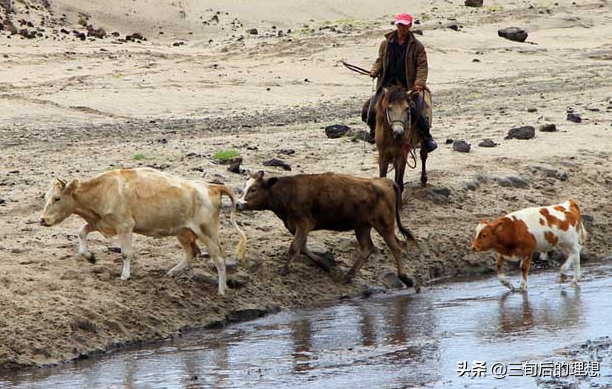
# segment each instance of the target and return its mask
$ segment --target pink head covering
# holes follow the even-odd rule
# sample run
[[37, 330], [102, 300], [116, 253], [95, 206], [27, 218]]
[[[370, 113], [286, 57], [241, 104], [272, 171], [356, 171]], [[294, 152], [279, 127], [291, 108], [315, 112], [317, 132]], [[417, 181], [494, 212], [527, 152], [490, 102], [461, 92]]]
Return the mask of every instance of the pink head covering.
[[409, 14], [405, 13], [400, 13], [395, 17], [394, 21], [394, 25], [402, 24], [405, 25], [411, 25], [413, 21], [413, 17]]

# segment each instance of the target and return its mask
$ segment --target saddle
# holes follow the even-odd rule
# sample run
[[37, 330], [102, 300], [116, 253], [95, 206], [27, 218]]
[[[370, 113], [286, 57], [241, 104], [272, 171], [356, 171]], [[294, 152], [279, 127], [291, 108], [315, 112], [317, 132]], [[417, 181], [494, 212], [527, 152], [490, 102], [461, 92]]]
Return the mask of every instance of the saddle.
[[[433, 108], [431, 92], [427, 87], [423, 92], [424, 107], [423, 108], [424, 112], [428, 119], [431, 126], [433, 117], [432, 112]], [[370, 101], [373, 97], [371, 97], [365, 101], [362, 107], [361, 114], [361, 118], [364, 123], [367, 123], [368, 109], [369, 109]]]

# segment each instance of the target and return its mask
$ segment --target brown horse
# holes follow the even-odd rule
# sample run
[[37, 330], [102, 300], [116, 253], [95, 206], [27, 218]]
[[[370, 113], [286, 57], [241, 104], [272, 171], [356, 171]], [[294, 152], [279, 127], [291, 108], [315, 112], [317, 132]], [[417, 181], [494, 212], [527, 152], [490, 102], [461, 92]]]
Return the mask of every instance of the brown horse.
[[[411, 109], [414, 105], [411, 93], [398, 86], [392, 86], [383, 89], [376, 104], [376, 116], [375, 141], [379, 154], [379, 177], [387, 177], [389, 163], [393, 163], [395, 174], [395, 181], [403, 192], [404, 187], [403, 180], [409, 152], [421, 146], [422, 139], [416, 128], [416, 121], [419, 116], [412, 118]], [[426, 162], [428, 153], [422, 146], [420, 152], [422, 165], [421, 178], [421, 187], [425, 186], [427, 182]]]

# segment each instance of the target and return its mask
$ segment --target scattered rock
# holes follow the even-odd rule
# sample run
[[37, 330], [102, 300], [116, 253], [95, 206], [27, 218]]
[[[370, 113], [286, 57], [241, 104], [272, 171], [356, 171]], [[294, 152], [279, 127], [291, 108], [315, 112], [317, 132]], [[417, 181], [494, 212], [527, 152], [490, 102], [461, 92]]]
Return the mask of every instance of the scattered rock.
[[511, 128], [513, 129], [509, 130], [508, 135], [504, 138], [507, 139], [518, 139], [527, 140], [533, 138], [535, 135], [535, 128], [532, 126], [522, 126], [524, 127]]
[[503, 187], [528, 188], [530, 184], [529, 180], [520, 177], [514, 176], [508, 176], [504, 177], [498, 177], [497, 180], [498, 184]]
[[419, 29], [411, 31], [414, 32], [412, 33], [418, 35], [423, 36], [423, 31]]
[[480, 147], [491, 148], [496, 146], [499, 145], [492, 140], [490, 139], [484, 139], [484, 140], [480, 142], [478, 146]]
[[474, 177], [474, 181], [479, 184], [484, 183], [487, 181], [487, 177], [481, 173], [477, 173], [472, 177]]
[[466, 189], [474, 191], [478, 188], [479, 184], [473, 181], [468, 181], [464, 183]]
[[276, 311], [274, 310], [269, 310], [263, 309], [252, 308], [248, 309], [235, 310], [230, 312], [226, 315], [226, 320], [231, 323], [234, 322], [240, 322], [252, 320], [262, 317], [269, 313]]
[[263, 162], [263, 164], [264, 166], [281, 167], [285, 170], [287, 171], [291, 171], [291, 169], [290, 165], [278, 159], [273, 159]]
[[349, 132], [350, 128], [349, 126], [339, 124], [336, 124], [325, 127], [325, 133], [327, 137], [332, 139], [339, 138], [345, 135]]
[[137, 32], [130, 35], [128, 35], [124, 38], [128, 41], [135, 41], [139, 40], [142, 41], [146, 41], [146, 38], [140, 33]]
[[361, 130], [353, 130], [351, 129], [346, 135], [351, 137], [352, 142], [353, 141], [361, 141], [365, 140], [368, 141], [370, 140], [369, 135], [369, 131]]
[[522, 29], [517, 27], [511, 27], [498, 30], [498, 36], [505, 38], [509, 40], [520, 42], [524, 42], [528, 37], [528, 33]]
[[471, 61], [476, 63], [481, 62], [479, 59], [474, 59]]
[[539, 111], [536, 109], [538, 108], [529, 108], [528, 107], [527, 112], [532, 113]]
[[256, 28], [252, 28], [248, 30], [247, 29], [247, 33], [253, 35], [258, 35], [258, 30]]
[[19, 29], [19, 35], [20, 35], [27, 39], [33, 39], [37, 37], [36, 31], [32, 30], [25, 29], [21, 29], [20, 31]]
[[233, 160], [228, 168], [229, 171], [233, 173], [241, 174], [244, 173], [244, 169], [241, 169], [240, 166], [242, 162], [242, 158], [240, 157], [238, 157]]
[[454, 142], [452, 138], [448, 138], [445, 140], [445, 144], [452, 144]]
[[569, 174], [567, 172], [563, 172], [558, 170], [542, 166], [535, 165], [530, 167], [534, 171], [539, 171], [543, 173], [545, 177], [557, 179], [561, 181], [565, 181], [569, 178]]
[[482, 7], [483, 5], [483, 0], [465, 0], [465, 6], [474, 7]]
[[540, 127], [540, 131], [543, 132], [556, 132], [557, 130], [556, 125], [551, 123], [552, 124], [545, 124]]
[[279, 152], [277, 153], [285, 155], [291, 155], [295, 154], [295, 150], [293, 149], [281, 149], [277, 151]]
[[453, 142], [453, 150], [459, 152], [465, 153], [469, 153], [471, 146], [471, 145], [466, 142], [462, 140], [458, 140]]
[[246, 286], [250, 281], [250, 276], [246, 273], [242, 271], [238, 270], [234, 274], [230, 274], [227, 278], [227, 283], [229, 287], [234, 288], [240, 288]]
[[449, 197], [451, 193], [451, 191], [449, 188], [445, 187], [441, 187], [439, 188], [433, 188], [432, 191], [437, 194], [442, 195], [446, 197]]
[[451, 24], [453, 25], [449, 25], [448, 28], [452, 30], [457, 31], [460, 29], [459, 25], [455, 24]]
[[567, 115], [567, 120], [576, 123], [580, 123], [582, 122], [582, 118], [579, 114], [569, 113]]
[[392, 272], [386, 272], [382, 277], [381, 281], [383, 284], [387, 289], [400, 289], [404, 287], [404, 284], [397, 275], [396, 273]]
[[362, 290], [361, 294], [362, 298], [367, 298], [372, 296], [373, 295], [381, 294], [386, 293], [387, 289], [385, 287], [375, 286], [367, 286]]
[[594, 254], [591, 252], [584, 249], [582, 249], [580, 253], [580, 260], [583, 261], [593, 261], [598, 259], [598, 257]]
[[85, 331], [95, 333], [97, 333], [97, 328], [96, 324], [91, 321], [87, 319], [75, 319], [71, 324], [71, 328], [73, 331], [80, 330], [78, 329]]
[[107, 34], [105, 30], [102, 28], [94, 28], [91, 24], [87, 26], [87, 31], [88, 31], [87, 35], [90, 36], [102, 39], [106, 38]]

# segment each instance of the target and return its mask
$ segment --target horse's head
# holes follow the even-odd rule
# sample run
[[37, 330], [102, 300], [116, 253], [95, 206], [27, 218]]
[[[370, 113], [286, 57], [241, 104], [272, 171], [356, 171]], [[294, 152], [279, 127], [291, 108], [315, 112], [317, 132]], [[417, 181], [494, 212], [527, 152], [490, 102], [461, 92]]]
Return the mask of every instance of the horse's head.
[[376, 111], [383, 113], [384, 111], [386, 121], [392, 132], [394, 139], [401, 139], [410, 127], [411, 119], [411, 115], [410, 108], [412, 107], [413, 103], [410, 92], [405, 91], [404, 89], [398, 86], [391, 86], [393, 87], [384, 88], [379, 103], [379, 109]]

